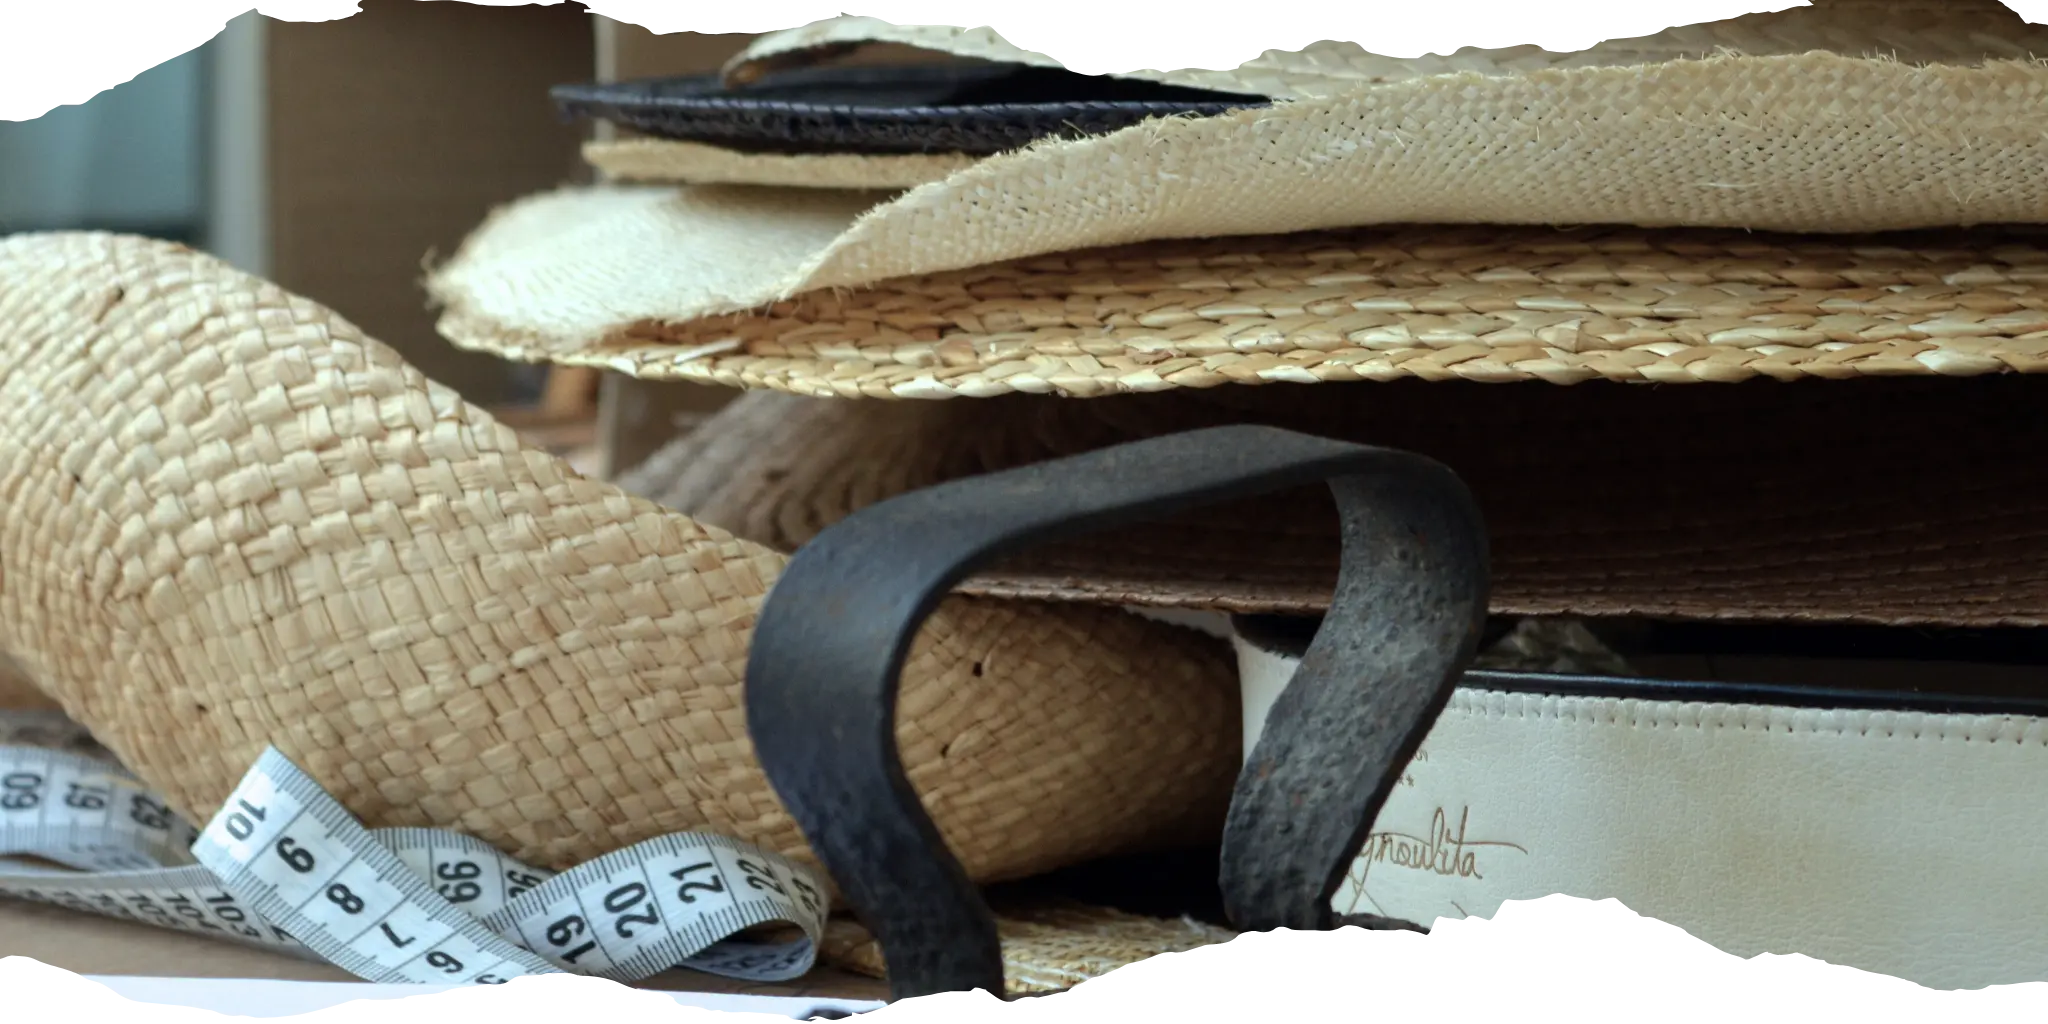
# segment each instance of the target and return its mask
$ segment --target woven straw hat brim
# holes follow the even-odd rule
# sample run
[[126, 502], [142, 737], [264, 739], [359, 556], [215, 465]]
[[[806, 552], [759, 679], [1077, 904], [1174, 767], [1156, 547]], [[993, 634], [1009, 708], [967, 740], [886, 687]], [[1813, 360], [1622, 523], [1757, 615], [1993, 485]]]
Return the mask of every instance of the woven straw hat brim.
[[516, 352], [638, 376], [847, 397], [912, 398], [985, 397], [1014, 391], [1082, 396], [1247, 384], [1401, 379], [1578, 382], [1594, 379], [1664, 383], [1914, 375], [1963, 376], [2048, 370], [2048, 238], [2033, 228], [1841, 237], [1656, 229], [1417, 228], [1149, 243], [890, 281], [854, 291], [815, 292], [752, 314], [641, 326], [603, 347]]
[[[674, 324], [753, 309], [798, 294], [1151, 239], [1275, 234], [1399, 223], [1654, 225], [1808, 232], [1860, 232], [2048, 220], [2048, 67], [2042, 33], [1993, 2], [1940, 6], [1939, 29], [1916, 35], [1855, 5], [1813, 8], [1827, 25], [1807, 44], [1630, 65], [1460, 70], [1421, 75], [1214, 117], [1153, 120], [1106, 136], [1046, 142], [984, 160], [894, 197], [817, 188], [669, 187], [571, 189], [530, 198], [498, 211], [429, 282], [452, 340], [518, 359], [589, 353], [647, 323]], [[1856, 54], [1922, 47], [1929, 63]]]
[[[751, 757], [740, 696], [750, 626], [784, 556], [574, 473], [328, 310], [187, 249], [135, 238], [57, 233], [0, 241], [0, 647], [178, 811], [203, 822], [268, 744], [277, 745], [370, 826], [439, 826], [473, 834], [531, 863], [560, 868], [669, 831], [712, 830], [816, 863]], [[898, 733], [910, 781], [976, 879], [1016, 877], [1130, 848], [1215, 835], [1239, 764], [1239, 707], [1228, 653], [1204, 637], [1112, 610], [961, 598], [946, 603], [919, 637], [903, 677]]]
[[[1960, 381], [1881, 380], [1664, 389], [1595, 384], [1566, 388], [1410, 383], [1219, 389], [1065, 402], [1019, 395], [979, 402], [848, 402], [750, 393], [622, 479], [621, 485], [771, 547], [790, 550], [851, 511], [905, 490], [1141, 437], [1223, 423], [1257, 422], [1424, 453], [1452, 467], [1474, 488], [1492, 532], [1492, 607], [1503, 614], [1991, 627], [2048, 625], [2048, 423], [2040, 415], [2048, 378], [2009, 376]], [[1334, 588], [1338, 546], [1335, 512], [1327, 492], [1303, 490], [1016, 557], [966, 584], [968, 592], [1243, 612], [1321, 612]]]

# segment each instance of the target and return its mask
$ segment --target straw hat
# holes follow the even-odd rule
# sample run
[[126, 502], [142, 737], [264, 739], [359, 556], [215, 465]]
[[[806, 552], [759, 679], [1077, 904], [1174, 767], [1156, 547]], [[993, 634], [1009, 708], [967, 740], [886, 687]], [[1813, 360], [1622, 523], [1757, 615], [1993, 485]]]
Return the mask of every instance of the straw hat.
[[[1234, 72], [1172, 72], [1155, 78], [1283, 97], [1275, 106], [1204, 118], [1162, 119], [1090, 139], [1049, 141], [973, 163], [900, 194], [832, 188], [598, 186], [539, 195], [499, 210], [430, 281], [450, 340], [512, 358], [585, 360], [643, 369], [638, 350], [718, 314], [746, 312], [798, 295], [1149, 239], [1263, 235], [1396, 223], [1672, 225], [1812, 232], [1858, 232], [2048, 220], [2048, 71], [2048, 27], [2029, 25], [1996, 0], [1828, 0], [1806, 8], [1687, 28], [1565, 55], [1523, 49], [1394, 62], [1339, 43], [1264, 57]], [[887, 30], [863, 19], [812, 31], [839, 38], [908, 36], [968, 56], [985, 56], [989, 33]], [[687, 346], [666, 345], [663, 360], [686, 363]], [[754, 180], [788, 182], [786, 163], [778, 170]], [[714, 181], [744, 180], [730, 164]]]
[[[2048, 377], [2012, 375], [1965, 380], [1911, 379], [1730, 387], [1503, 387], [1417, 381], [1206, 390], [1065, 402], [1019, 395], [974, 402], [829, 401], [767, 392], [747, 394], [619, 480], [622, 487], [774, 549], [790, 551], [853, 510], [911, 489], [1140, 438], [1223, 423], [1253, 422], [1418, 452], [1449, 465], [1474, 490], [1492, 533], [1492, 610], [1505, 615], [1849, 622], [1987, 627], [2048, 625], [2048, 472], [2038, 454], [2048, 438], [2040, 413]], [[1229, 612], [1319, 613], [1336, 585], [1338, 522], [1326, 493], [1288, 493], [1013, 559], [967, 582], [968, 592]]]
[[[277, 745], [370, 826], [431, 825], [467, 832], [533, 863], [560, 868], [659, 834], [691, 828], [719, 832], [803, 859], [811, 855], [751, 756], [739, 695], [749, 629], [783, 556], [573, 473], [324, 308], [178, 245], [107, 235], [53, 234], [0, 240], [0, 648], [181, 814], [203, 821], [268, 743]], [[905, 669], [898, 736], [909, 776], [950, 845], [978, 881], [1025, 875], [1104, 854], [1215, 834], [1238, 766], [1237, 697], [1228, 654], [1204, 637], [1111, 610], [956, 598], [931, 619]]]
[[[1792, 106], [1752, 133], [1782, 133], [1794, 124], [1800, 102], [1827, 114], [1831, 129], [1853, 146], [1871, 141], [1855, 137], [1860, 110], [1816, 86], [1845, 70], [1826, 54], [1958, 69], [1993, 61], [2025, 61], [2040, 52], [2043, 31], [1995, 0], [1816, 0], [1811, 6], [1671, 29], [1651, 36], [1609, 40], [1581, 52], [1558, 53], [1527, 46], [1400, 59], [1373, 54], [1350, 42], [1323, 41], [1298, 52], [1270, 51], [1234, 70], [1129, 70], [1113, 79], [1292, 100], [1328, 99], [1361, 92], [1379, 93], [1392, 108], [1438, 102], [1432, 113], [1475, 114], [1519, 89], [1513, 79], [1557, 87], [1527, 109], [1507, 109], [1524, 123], [1537, 115], [1585, 132], [1617, 139], [1647, 126], [1611, 124], [1629, 86], [1623, 76], [1547, 73], [1626, 68], [1687, 77], [1702, 95], [1664, 114], [1698, 115], [1721, 103], [1734, 115], [1764, 113], [1766, 108], [1720, 94], [1759, 69], [1768, 70]], [[943, 61], [1037, 69], [1061, 69], [1058, 58], [1017, 48], [989, 29], [894, 25], [873, 18], [843, 17], [760, 37], [723, 69], [728, 87], [743, 87], [789, 71], [821, 72], [851, 54], [861, 65]], [[808, 185], [816, 187], [904, 187], [939, 180], [952, 170], [936, 161], [967, 156], [941, 152], [860, 157], [841, 153], [811, 162], [678, 140], [629, 139], [588, 143], [585, 158], [607, 174], [630, 180]], [[1394, 128], [1415, 160], [1443, 159], [1457, 142], [1438, 120], [1416, 119]], [[1502, 125], [1499, 117], [1455, 125], [1467, 138], [1460, 148], [1511, 138], [1519, 125]], [[1496, 151], [1489, 165], [1509, 187], [1528, 184], [1529, 156]], [[1599, 184], [1620, 189], [1620, 202], [1643, 198], [1655, 191], [1618, 173], [1583, 168]], [[1527, 197], [1539, 208], [1584, 201], [1585, 197], [1547, 189]], [[1880, 93], [1856, 98], [1874, 111], [1897, 99]], [[1432, 77], [1438, 81], [1406, 91], [1378, 88]], [[1891, 126], [1908, 133], [1928, 133], [1938, 122]], [[1791, 151], [1763, 158], [1794, 161], [1803, 154]], [[1588, 123], [1588, 115], [1602, 115], [1610, 124]], [[1460, 176], [1453, 189], [1473, 185]]]
[[[851, 510], [921, 485], [1190, 427], [1252, 420], [1431, 454], [1472, 483], [1494, 532], [1497, 612], [2037, 626], [2048, 621], [2048, 564], [2033, 557], [2048, 496], [2038, 465], [2037, 373], [2048, 368], [2048, 250], [2028, 224], [2048, 224], [2048, 36], [1998, 3], [1837, 0], [1776, 15], [1691, 27], [1563, 56], [1527, 49], [1394, 62], [1339, 43], [1264, 57], [1234, 72], [1134, 72], [1127, 76], [1274, 97], [1274, 106], [1197, 119], [1169, 119], [975, 160], [739, 152], [642, 139], [591, 154], [655, 185], [563, 189], [498, 210], [428, 282], [451, 342], [506, 357], [807, 396], [749, 395], [625, 483], [772, 549], [790, 550]], [[1337, 561], [1326, 497], [1283, 496], [1003, 564], [967, 589], [1079, 602], [1239, 611], [1315, 611], [1327, 603]], [[1019, 52], [992, 33], [839, 20], [761, 41], [728, 71], [737, 79], [871, 40], [1044, 67], [1057, 57]], [[1736, 383], [1743, 388], [1621, 388], [1613, 383]], [[1910, 503], [1894, 496], [1905, 471], [1920, 484]], [[1479, 389], [1509, 380], [1581, 387]], [[836, 402], [813, 397], [980, 401]]]

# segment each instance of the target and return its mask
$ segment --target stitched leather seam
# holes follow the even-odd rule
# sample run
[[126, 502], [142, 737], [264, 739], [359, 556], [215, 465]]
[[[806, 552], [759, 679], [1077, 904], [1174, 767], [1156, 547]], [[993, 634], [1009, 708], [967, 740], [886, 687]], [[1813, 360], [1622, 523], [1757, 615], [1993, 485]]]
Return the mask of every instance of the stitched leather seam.
[[1523, 694], [1501, 691], [1459, 689], [1445, 710], [1469, 717], [1509, 718], [1646, 729], [1754, 732], [1783, 735], [1835, 736], [1923, 742], [1964, 742], [2048, 748], [2048, 719], [2007, 715], [1945, 715], [1908, 711], [1808, 709], [1725, 703], [1697, 703], [1614, 698]]

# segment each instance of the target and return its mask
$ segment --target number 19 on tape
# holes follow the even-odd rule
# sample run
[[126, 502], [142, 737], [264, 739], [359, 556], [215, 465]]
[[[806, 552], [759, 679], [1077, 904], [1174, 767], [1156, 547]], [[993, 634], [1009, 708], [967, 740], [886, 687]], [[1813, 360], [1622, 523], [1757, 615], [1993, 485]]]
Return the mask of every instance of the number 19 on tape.
[[[346, 970], [378, 982], [497, 984], [522, 975], [568, 971], [630, 982], [679, 965], [761, 980], [781, 980], [805, 973], [814, 961], [826, 911], [815, 879], [795, 864], [723, 837], [685, 834], [660, 837], [555, 875], [523, 865], [475, 839], [429, 829], [367, 831], [311, 779], [274, 749], [268, 750], [200, 835], [191, 852], [233, 894], [293, 939]], [[770, 946], [726, 941], [751, 926], [779, 922], [799, 926], [803, 939]]]

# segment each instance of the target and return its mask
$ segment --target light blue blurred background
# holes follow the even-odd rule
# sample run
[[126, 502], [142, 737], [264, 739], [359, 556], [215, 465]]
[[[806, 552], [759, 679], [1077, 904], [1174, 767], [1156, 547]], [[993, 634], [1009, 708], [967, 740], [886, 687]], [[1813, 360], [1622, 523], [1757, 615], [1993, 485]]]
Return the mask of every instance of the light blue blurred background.
[[265, 159], [265, 20], [253, 13], [234, 19], [213, 40], [97, 94], [83, 104], [59, 107], [29, 122], [0, 121], [0, 235], [29, 231], [96, 230], [145, 235], [193, 245], [257, 275], [270, 272], [268, 183]]
[[100, 94], [84, 105], [61, 107], [32, 122], [0, 121], [0, 233], [60, 229], [104, 229], [151, 235], [205, 247], [209, 242], [207, 181], [208, 99], [215, 44], [210, 43]]

